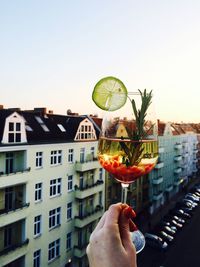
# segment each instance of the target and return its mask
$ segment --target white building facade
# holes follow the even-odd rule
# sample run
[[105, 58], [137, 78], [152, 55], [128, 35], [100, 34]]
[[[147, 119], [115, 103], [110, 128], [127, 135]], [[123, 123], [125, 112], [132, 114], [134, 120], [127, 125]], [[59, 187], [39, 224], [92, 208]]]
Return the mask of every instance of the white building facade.
[[43, 113], [5, 110], [0, 111], [0, 133], [1, 137], [0, 150], [0, 267], [11, 267], [15, 266], [22, 267], [63, 267], [68, 266], [83, 267], [88, 266], [85, 250], [89, 240], [90, 235], [104, 211], [104, 171], [100, 166], [97, 159], [97, 146], [99, 130], [90, 118], [86, 116], [63, 116]]

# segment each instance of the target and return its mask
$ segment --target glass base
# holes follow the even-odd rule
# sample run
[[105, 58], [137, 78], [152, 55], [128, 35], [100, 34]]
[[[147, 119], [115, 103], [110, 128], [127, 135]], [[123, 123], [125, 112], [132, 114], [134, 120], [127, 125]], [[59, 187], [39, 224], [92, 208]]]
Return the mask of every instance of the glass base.
[[134, 244], [136, 249], [136, 253], [138, 253], [142, 251], [145, 246], [145, 238], [143, 234], [142, 235], [141, 231], [137, 230], [138, 231], [131, 232], [131, 237], [132, 241]]

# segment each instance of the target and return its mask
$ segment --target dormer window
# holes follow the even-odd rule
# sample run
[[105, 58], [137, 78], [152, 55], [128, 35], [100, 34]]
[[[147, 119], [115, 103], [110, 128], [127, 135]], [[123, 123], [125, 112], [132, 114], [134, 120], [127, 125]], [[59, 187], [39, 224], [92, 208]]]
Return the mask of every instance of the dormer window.
[[10, 143], [17, 143], [21, 142], [21, 123], [9, 122], [9, 126], [8, 141]]
[[27, 141], [25, 126], [25, 119], [20, 115], [16, 112], [15, 112], [6, 118], [4, 128], [2, 142], [2, 144], [11, 144], [26, 143]]
[[92, 122], [91, 123], [88, 119], [84, 119], [86, 120], [83, 120], [80, 124], [77, 132], [75, 138], [75, 140], [95, 140], [97, 139], [95, 130], [93, 125]]

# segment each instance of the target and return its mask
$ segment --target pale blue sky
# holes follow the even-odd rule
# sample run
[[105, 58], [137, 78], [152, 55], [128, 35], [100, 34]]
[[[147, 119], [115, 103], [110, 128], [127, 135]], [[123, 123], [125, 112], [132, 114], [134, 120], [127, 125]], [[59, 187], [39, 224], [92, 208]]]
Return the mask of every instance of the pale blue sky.
[[67, 0], [63, 1], [57, 0], [36, 0], [32, 1], [22, 0], [0, 0], [0, 82], [1, 102], [6, 108], [13, 107], [20, 107], [24, 109], [45, 106], [49, 109], [53, 109], [55, 113], [66, 114], [67, 109], [83, 114], [90, 113], [102, 113], [91, 100], [92, 90], [97, 81], [103, 77], [112, 75], [122, 80], [130, 91], [147, 88], [154, 90], [154, 101], [156, 105], [157, 116], [162, 120], [189, 121], [200, 121], [200, 4], [200, 0], [151, 0]]

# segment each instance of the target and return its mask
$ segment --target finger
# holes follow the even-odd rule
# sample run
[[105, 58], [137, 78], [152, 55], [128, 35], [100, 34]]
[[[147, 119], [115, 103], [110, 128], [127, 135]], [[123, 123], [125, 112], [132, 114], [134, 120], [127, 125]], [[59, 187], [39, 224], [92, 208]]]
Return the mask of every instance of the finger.
[[130, 219], [129, 220], [129, 228], [131, 232], [138, 230], [138, 229], [135, 223]]
[[133, 246], [132, 245], [132, 244], [130, 232], [130, 226], [133, 227], [134, 225], [134, 224], [127, 215], [127, 210], [130, 208], [128, 207], [127, 207], [123, 209], [120, 215], [119, 222], [120, 233], [122, 244], [126, 250]]
[[110, 206], [107, 212], [107, 214], [105, 222], [105, 226], [116, 224], [118, 224], [120, 214], [123, 208], [127, 206], [126, 204], [118, 203], [116, 204], [114, 204]]
[[101, 218], [94, 230], [94, 231], [98, 231], [104, 226], [106, 218], [108, 211], [106, 211]]

